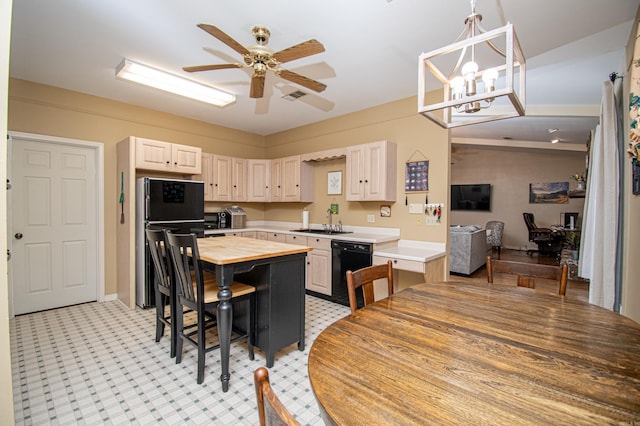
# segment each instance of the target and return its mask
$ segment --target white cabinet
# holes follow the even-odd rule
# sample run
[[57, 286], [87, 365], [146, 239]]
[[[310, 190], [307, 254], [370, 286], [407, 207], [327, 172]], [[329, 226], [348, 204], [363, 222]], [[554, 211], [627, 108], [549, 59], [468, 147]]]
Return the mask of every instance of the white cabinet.
[[301, 157], [299, 155], [271, 160], [271, 201], [292, 202], [309, 202], [313, 201], [313, 166], [306, 162], [301, 161]]
[[268, 234], [270, 233], [263, 231], [257, 231], [256, 234], [255, 238], [261, 240], [268, 240]]
[[201, 174], [192, 176], [194, 180], [200, 180], [204, 182], [204, 201], [214, 201], [213, 178], [213, 154], [206, 153], [202, 153], [201, 158]]
[[271, 201], [270, 181], [271, 171], [271, 160], [263, 160], [249, 159], [247, 162], [247, 201], [258, 202], [267, 202]]
[[246, 189], [247, 191], [246, 178], [247, 173], [246, 171], [247, 159], [232, 157], [231, 163], [232, 163], [231, 171], [232, 171], [231, 179], [231, 183], [232, 201], [246, 201]]
[[346, 163], [346, 201], [396, 201], [397, 146], [393, 143], [388, 141], [380, 141], [367, 144], [351, 146], [347, 148]]
[[314, 249], [307, 254], [307, 266], [306, 289], [319, 293], [327, 295], [331, 295], [331, 242], [329, 238], [307, 237], [307, 245]]
[[202, 153], [202, 173], [193, 177], [194, 179], [203, 180], [205, 184], [204, 197], [205, 201], [246, 201], [246, 160], [245, 159], [213, 154]]
[[135, 164], [137, 169], [142, 169], [184, 174], [201, 174], [201, 148], [184, 145], [135, 137]]
[[279, 233], [269, 232], [267, 236], [267, 240], [272, 241], [280, 242], [285, 243], [286, 241], [286, 234]]

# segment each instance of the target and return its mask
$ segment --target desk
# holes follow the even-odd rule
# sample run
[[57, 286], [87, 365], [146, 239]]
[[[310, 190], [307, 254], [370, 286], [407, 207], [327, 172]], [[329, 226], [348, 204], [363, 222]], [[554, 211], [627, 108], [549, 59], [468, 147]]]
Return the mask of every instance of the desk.
[[227, 236], [223, 237], [198, 239], [198, 248], [203, 268], [215, 272], [218, 285], [220, 303], [217, 309], [217, 319], [222, 368], [221, 377], [223, 392], [227, 391], [230, 378], [229, 365], [230, 338], [233, 312], [230, 300], [232, 295], [229, 287], [234, 279], [256, 286], [257, 312], [256, 339], [255, 345], [265, 352], [268, 367], [273, 367], [275, 352], [297, 341], [299, 350], [304, 350], [305, 305], [304, 301], [306, 254], [312, 248], [303, 246], [239, 237]]
[[310, 382], [326, 424], [355, 425], [398, 425], [434, 423], [463, 424], [601, 424], [640, 421], [640, 325], [627, 318], [587, 303], [521, 288], [449, 282], [421, 284], [396, 293], [332, 324], [320, 334], [311, 347], [308, 365]]

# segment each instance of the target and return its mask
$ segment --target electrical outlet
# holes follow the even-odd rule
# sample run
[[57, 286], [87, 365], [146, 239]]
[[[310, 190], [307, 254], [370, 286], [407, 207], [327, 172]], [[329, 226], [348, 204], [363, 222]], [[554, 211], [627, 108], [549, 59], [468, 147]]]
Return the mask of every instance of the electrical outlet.
[[370, 223], [374, 223], [375, 221], [375, 215], [371, 214], [370, 213], [367, 217], [367, 222]]
[[422, 215], [420, 215], [416, 217], [416, 225], [423, 225], [424, 221], [424, 219]]

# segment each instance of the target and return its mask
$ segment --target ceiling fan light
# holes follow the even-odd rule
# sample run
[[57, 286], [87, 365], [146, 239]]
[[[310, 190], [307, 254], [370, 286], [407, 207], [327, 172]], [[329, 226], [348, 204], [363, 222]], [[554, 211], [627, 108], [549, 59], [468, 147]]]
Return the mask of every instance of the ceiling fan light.
[[116, 77], [141, 84], [171, 93], [221, 107], [228, 105], [236, 100], [235, 96], [215, 88], [190, 80], [129, 60], [125, 58], [116, 68]]

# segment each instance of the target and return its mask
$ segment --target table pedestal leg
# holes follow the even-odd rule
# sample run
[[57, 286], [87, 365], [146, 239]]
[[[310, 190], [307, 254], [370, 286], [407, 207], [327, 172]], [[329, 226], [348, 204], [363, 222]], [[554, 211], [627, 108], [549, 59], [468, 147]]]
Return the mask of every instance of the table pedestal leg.
[[217, 310], [217, 327], [220, 344], [221, 364], [221, 374], [220, 378], [223, 392], [228, 392], [230, 378], [229, 367], [230, 343], [232, 323], [232, 305], [230, 301], [232, 294], [230, 287], [233, 281], [233, 272], [232, 268], [226, 268], [223, 266], [216, 266], [216, 278], [219, 288], [218, 297], [220, 301]]

